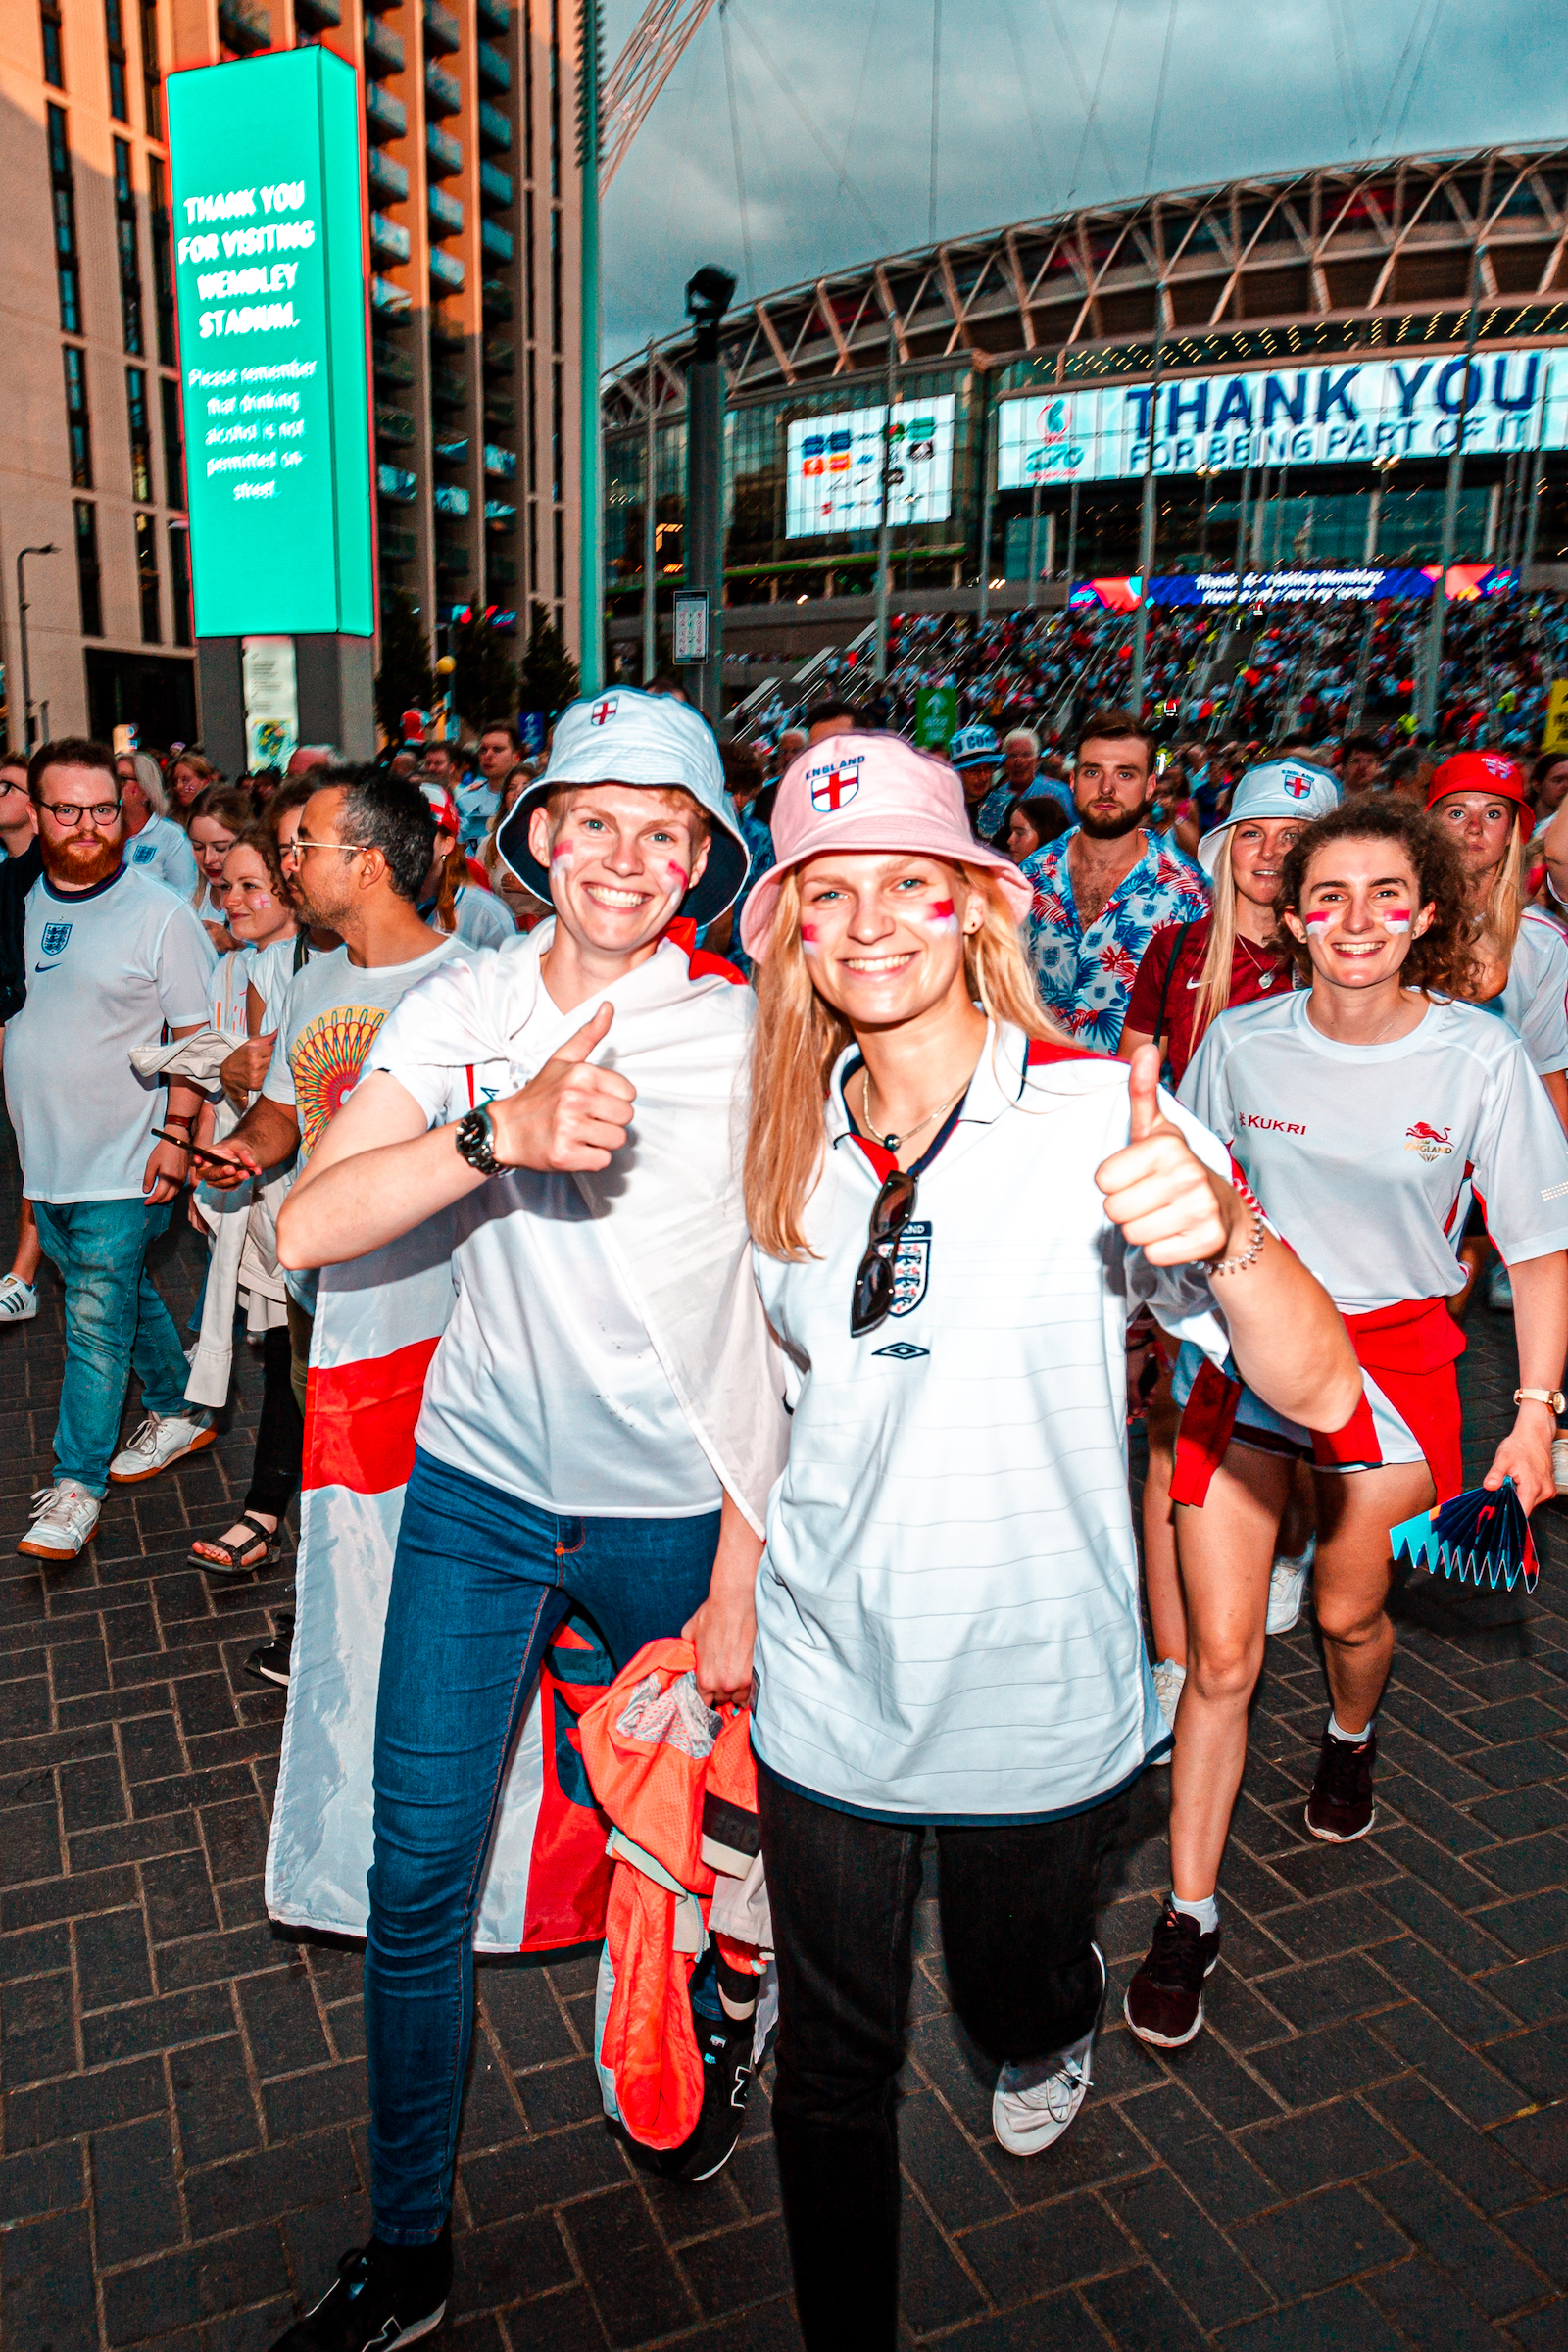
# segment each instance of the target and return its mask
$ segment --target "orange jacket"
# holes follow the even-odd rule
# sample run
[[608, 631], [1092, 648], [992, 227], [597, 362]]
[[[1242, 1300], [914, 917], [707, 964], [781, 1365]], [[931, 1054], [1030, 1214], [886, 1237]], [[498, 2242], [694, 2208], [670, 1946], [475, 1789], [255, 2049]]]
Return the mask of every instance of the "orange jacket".
[[[694, 2131], [702, 2105], [703, 2076], [687, 1989], [705, 1934], [716, 1873], [704, 1857], [705, 1812], [720, 1849], [746, 1846], [758, 1804], [747, 1710], [709, 1711], [695, 1692], [693, 1644], [682, 1639], [659, 1639], [645, 1645], [579, 1721], [583, 1758], [594, 1794], [618, 1833], [610, 1841], [614, 1864], [605, 1930], [614, 1984], [598, 2058], [613, 2080], [621, 2120], [635, 2140], [660, 2150], [679, 2146]], [[720, 1947], [735, 1965], [758, 1972], [761, 1964], [754, 1949], [723, 1940]], [[627, 1840], [682, 1890], [679, 1895], [622, 1850]]]

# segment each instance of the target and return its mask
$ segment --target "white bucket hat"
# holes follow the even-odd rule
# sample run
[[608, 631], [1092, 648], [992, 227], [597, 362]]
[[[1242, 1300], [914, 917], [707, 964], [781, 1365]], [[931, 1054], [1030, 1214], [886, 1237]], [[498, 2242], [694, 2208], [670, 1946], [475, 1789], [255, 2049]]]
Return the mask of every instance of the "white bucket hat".
[[1212, 878], [1223, 844], [1232, 826], [1244, 820], [1295, 818], [1309, 822], [1330, 812], [1340, 804], [1340, 785], [1331, 772], [1311, 763], [1283, 760], [1263, 763], [1246, 771], [1236, 788], [1228, 817], [1202, 837], [1196, 852], [1200, 864]]

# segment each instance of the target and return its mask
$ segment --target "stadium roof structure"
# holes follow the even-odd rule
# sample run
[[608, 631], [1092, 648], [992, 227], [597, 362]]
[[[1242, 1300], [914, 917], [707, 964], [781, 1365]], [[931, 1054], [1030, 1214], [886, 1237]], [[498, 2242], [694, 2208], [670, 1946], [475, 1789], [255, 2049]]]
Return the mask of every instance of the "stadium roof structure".
[[[1443, 346], [1462, 340], [1479, 252], [1483, 339], [1568, 342], [1568, 143], [1346, 163], [1089, 207], [928, 246], [784, 289], [732, 311], [722, 344], [730, 401], [808, 390], [845, 376], [875, 376], [885, 368], [890, 318], [901, 366], [1031, 364], [1034, 381], [1152, 372], [1157, 301], [1162, 370], [1277, 364], [1340, 348]], [[612, 431], [646, 419], [650, 368], [646, 350], [606, 372], [605, 423]], [[655, 403], [662, 415], [684, 406], [689, 331], [654, 346]]]

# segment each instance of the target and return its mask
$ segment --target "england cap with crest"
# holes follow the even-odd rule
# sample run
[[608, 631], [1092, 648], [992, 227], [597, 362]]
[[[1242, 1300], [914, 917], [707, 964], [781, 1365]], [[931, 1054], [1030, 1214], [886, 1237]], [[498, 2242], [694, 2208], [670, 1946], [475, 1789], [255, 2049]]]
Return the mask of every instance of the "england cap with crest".
[[554, 792], [565, 786], [613, 783], [635, 788], [683, 788], [697, 800], [712, 821], [708, 860], [702, 877], [683, 902], [681, 912], [701, 925], [714, 921], [732, 903], [746, 882], [750, 858], [724, 778], [715, 739], [707, 721], [691, 707], [671, 696], [616, 687], [569, 705], [557, 721], [547, 769], [519, 797], [498, 830], [497, 846], [508, 866], [530, 891], [549, 903], [549, 875], [528, 847], [529, 817]]

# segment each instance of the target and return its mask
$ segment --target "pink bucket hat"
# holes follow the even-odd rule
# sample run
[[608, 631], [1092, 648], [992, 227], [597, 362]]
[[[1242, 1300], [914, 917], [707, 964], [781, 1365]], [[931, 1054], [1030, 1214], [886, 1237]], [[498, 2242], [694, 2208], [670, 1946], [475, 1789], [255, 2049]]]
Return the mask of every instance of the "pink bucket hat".
[[1033, 887], [1014, 863], [972, 835], [962, 787], [951, 766], [892, 733], [845, 733], [826, 738], [796, 759], [779, 784], [771, 824], [777, 861], [755, 886], [742, 910], [741, 942], [752, 958], [765, 957], [781, 883], [787, 872], [825, 853], [877, 851], [926, 857], [994, 873], [1020, 922], [1032, 905]]

